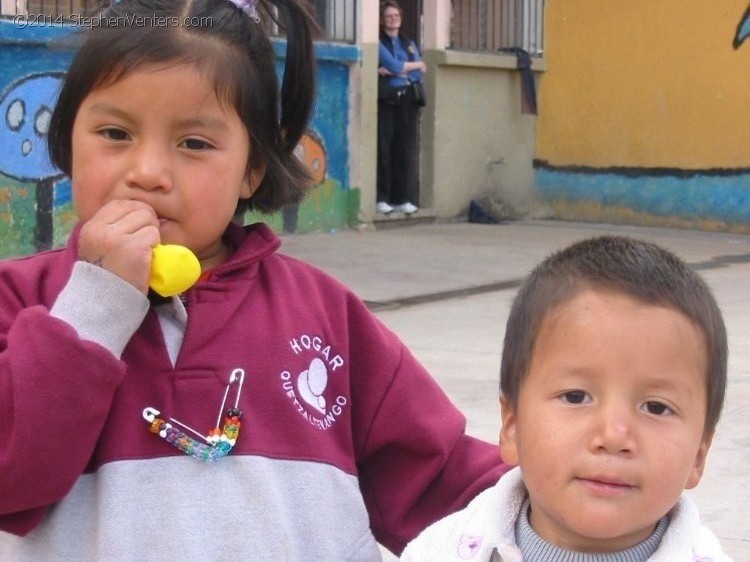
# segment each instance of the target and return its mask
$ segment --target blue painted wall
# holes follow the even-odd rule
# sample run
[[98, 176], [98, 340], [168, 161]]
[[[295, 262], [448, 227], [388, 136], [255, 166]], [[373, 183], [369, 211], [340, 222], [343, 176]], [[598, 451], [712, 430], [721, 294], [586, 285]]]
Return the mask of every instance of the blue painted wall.
[[747, 0], [707, 2], [700, 0], [664, 0], [657, 2], [610, 2], [604, 10], [598, 0], [567, 0], [545, 4], [545, 56], [548, 68], [540, 77], [536, 151], [535, 214], [555, 218], [750, 232], [750, 126], [750, 81], [746, 80], [750, 66], [750, 11]]
[[537, 169], [535, 184], [538, 198], [553, 209], [558, 218], [612, 222], [625, 222], [655, 226], [698, 227], [710, 230], [723, 230], [744, 232], [750, 224], [750, 173], [735, 171], [696, 172], [667, 170], [627, 169], [606, 171], [574, 168], [552, 169], [541, 166]]
[[[0, 258], [27, 254], [49, 246], [58, 246], [64, 243], [76, 219], [72, 208], [70, 182], [51, 167], [46, 156], [45, 108], [54, 106], [57, 86], [73, 57], [73, 51], [58, 46], [70, 36], [71, 28], [48, 26], [20, 28], [8, 19], [0, 19]], [[309, 135], [299, 156], [314, 163], [326, 172], [305, 201], [272, 216], [248, 215], [247, 221], [264, 220], [278, 230], [297, 232], [347, 227], [356, 217], [359, 203], [359, 191], [351, 188], [349, 172], [350, 145], [349, 130], [350, 65], [359, 63], [362, 54], [356, 46], [321, 43], [315, 46], [318, 65], [318, 96]], [[279, 56], [278, 71], [283, 72], [284, 40], [274, 43]]]

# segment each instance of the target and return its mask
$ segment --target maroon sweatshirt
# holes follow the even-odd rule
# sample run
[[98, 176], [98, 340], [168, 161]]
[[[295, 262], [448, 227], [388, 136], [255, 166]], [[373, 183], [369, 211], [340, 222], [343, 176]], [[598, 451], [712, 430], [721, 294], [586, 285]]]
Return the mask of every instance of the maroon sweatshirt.
[[[188, 319], [177, 359], [171, 362], [159, 316], [138, 291], [100, 269], [77, 261], [77, 228], [66, 248], [0, 263], [0, 560], [178, 559], [378, 560], [377, 540], [396, 553], [426, 525], [464, 506], [505, 472], [497, 447], [465, 435], [465, 419], [401, 342], [347, 288], [312, 266], [275, 252], [281, 243], [267, 226], [258, 223], [246, 228], [231, 225], [225, 236], [235, 251], [209, 278], [182, 295]], [[203, 433], [214, 426], [230, 372], [243, 368], [245, 377], [239, 405], [243, 413], [241, 432], [231, 453], [213, 464], [195, 460], [149, 431], [142, 410], [151, 406]]]

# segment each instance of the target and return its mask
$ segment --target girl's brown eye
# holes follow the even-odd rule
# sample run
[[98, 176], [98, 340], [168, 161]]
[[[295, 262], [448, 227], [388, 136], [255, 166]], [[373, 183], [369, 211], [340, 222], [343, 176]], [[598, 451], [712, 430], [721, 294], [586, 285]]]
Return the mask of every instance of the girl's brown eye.
[[205, 141], [198, 139], [187, 139], [184, 143], [185, 147], [190, 150], [204, 150], [212, 147], [211, 145]]
[[109, 140], [117, 141], [128, 140], [128, 134], [124, 131], [120, 129], [112, 128], [100, 130], [100, 134]]

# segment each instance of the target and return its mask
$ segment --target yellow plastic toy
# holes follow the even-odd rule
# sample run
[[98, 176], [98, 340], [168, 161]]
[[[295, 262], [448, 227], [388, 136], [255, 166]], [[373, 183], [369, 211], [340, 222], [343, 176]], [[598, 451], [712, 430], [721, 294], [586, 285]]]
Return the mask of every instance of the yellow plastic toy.
[[183, 246], [171, 244], [163, 245], [159, 244], [153, 248], [152, 266], [149, 284], [152, 289], [163, 297], [170, 297], [186, 291], [200, 278], [201, 268], [199, 261], [192, 251]]

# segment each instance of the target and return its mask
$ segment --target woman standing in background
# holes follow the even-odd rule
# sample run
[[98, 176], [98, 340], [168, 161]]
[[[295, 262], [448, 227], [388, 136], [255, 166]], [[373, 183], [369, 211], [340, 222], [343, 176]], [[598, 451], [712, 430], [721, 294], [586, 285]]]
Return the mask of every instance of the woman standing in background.
[[424, 105], [424, 98], [416, 95], [412, 84], [421, 84], [426, 68], [414, 41], [404, 36], [400, 31], [404, 11], [395, 0], [385, 0], [380, 7], [378, 118], [377, 213], [388, 214], [394, 211], [410, 214], [415, 213], [419, 208], [410, 201], [411, 176], [416, 166], [414, 160], [419, 108]]

